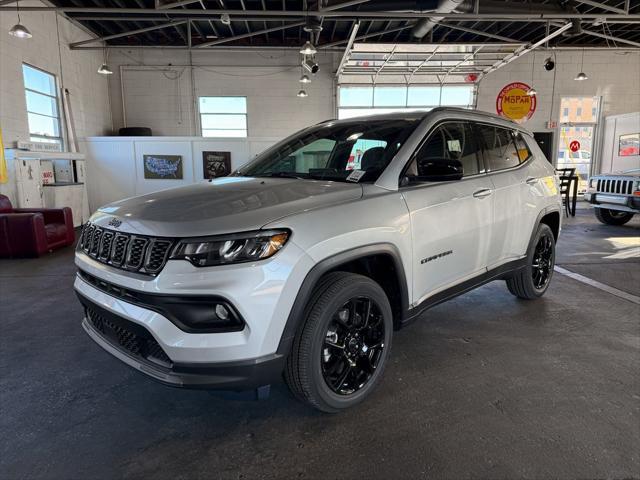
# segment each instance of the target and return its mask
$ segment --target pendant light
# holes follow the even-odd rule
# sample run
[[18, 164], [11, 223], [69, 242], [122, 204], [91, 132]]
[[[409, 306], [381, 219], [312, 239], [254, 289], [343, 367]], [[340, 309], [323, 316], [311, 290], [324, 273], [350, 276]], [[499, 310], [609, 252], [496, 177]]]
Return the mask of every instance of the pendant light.
[[307, 84], [311, 83], [311, 80], [308, 75], [304, 74], [300, 77], [300, 78], [299, 82], [303, 84]]
[[298, 94], [297, 92], [297, 97], [304, 98], [306, 98], [308, 96], [307, 92], [303, 89], [301, 90], [299, 90]]
[[13, 26], [9, 31], [9, 35], [22, 39], [27, 39], [32, 38], [32, 35], [28, 28], [20, 23], [19, 1], [16, 3], [18, 23]]
[[580, 73], [578, 73], [574, 79], [574, 80], [579, 81], [583, 81], [588, 79], [588, 76], [584, 73], [583, 69], [584, 65], [584, 49], [583, 47], [582, 52], [581, 69]]
[[300, 53], [304, 55], [315, 55], [317, 52], [316, 48], [313, 45], [310, 41], [306, 41], [302, 48], [301, 47]]
[[98, 68], [97, 73], [103, 75], [111, 75], [114, 73], [113, 72], [109, 67], [107, 63], [107, 51], [106, 42], [104, 43], [103, 56], [103, 64]]

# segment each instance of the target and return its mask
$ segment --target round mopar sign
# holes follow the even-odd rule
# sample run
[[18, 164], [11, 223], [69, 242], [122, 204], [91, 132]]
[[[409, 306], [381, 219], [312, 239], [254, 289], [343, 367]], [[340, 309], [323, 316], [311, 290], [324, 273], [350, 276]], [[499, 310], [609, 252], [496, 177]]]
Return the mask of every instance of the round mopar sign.
[[530, 86], [521, 82], [513, 82], [502, 88], [497, 97], [496, 104], [496, 109], [498, 114], [517, 122], [522, 123], [531, 118], [535, 111], [537, 102], [535, 94], [531, 96], [526, 93], [530, 90]]

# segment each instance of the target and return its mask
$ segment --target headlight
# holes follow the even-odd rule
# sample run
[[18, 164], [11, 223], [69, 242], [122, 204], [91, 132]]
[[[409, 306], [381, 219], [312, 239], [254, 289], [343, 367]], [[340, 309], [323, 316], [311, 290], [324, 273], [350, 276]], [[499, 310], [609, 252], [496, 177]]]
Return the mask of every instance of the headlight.
[[290, 232], [286, 230], [267, 230], [215, 237], [187, 239], [181, 240], [172, 251], [170, 259], [189, 260], [194, 266], [201, 267], [254, 261], [268, 258], [272, 256], [284, 246], [290, 236]]

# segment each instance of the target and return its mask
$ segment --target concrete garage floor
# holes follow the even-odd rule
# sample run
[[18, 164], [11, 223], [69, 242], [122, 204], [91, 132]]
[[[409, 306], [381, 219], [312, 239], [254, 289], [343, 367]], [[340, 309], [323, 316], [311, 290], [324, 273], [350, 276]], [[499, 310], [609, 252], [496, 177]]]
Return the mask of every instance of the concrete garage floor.
[[[203, 391], [176, 390], [154, 383], [106, 354], [86, 336], [80, 325], [81, 310], [72, 290], [74, 271], [71, 248], [37, 260], [6, 260], [0, 262], [0, 370], [0, 478], [206, 478], [210, 479], [269, 478], [617, 478], [640, 477], [640, 306], [557, 273], [545, 298], [535, 302], [517, 301], [499, 281], [428, 311], [424, 319], [395, 335], [391, 364], [377, 393], [360, 408], [334, 416], [317, 413], [294, 400], [283, 384], [275, 387], [268, 401], [250, 401]], [[559, 264], [572, 271], [640, 296], [640, 217], [622, 228], [599, 225], [589, 210], [581, 209], [575, 219], [566, 220], [558, 254]]]

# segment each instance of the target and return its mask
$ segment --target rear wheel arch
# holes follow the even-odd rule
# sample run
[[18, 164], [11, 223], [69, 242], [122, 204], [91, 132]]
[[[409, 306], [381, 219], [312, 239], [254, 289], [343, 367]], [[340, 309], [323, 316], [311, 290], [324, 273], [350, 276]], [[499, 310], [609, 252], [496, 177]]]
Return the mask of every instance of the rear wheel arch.
[[560, 211], [552, 211], [550, 212], [542, 212], [542, 214], [535, 226], [533, 234], [535, 234], [539, 224], [546, 224], [551, 230], [554, 236], [556, 243], [559, 237], [560, 229]]

